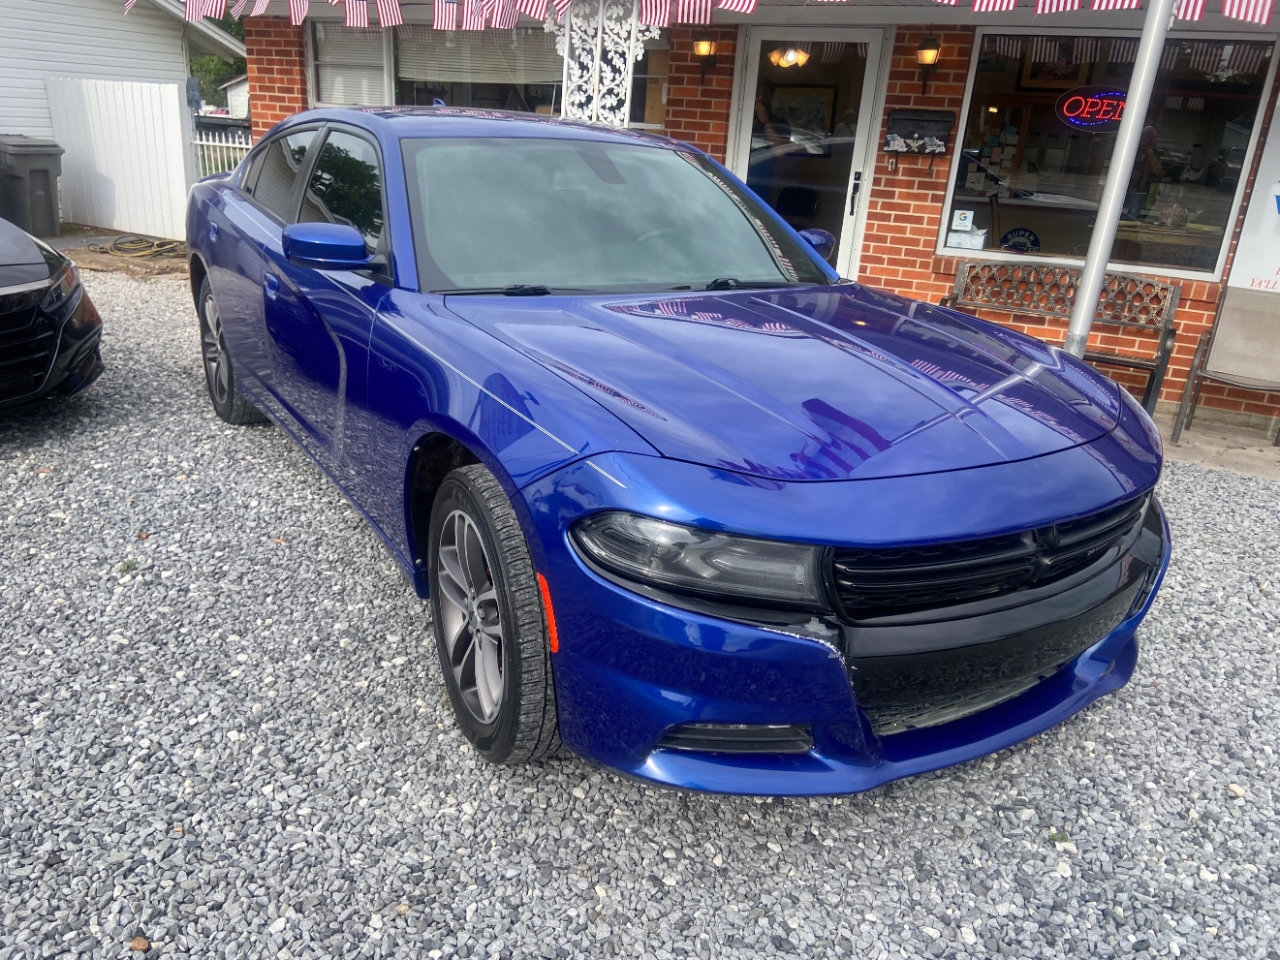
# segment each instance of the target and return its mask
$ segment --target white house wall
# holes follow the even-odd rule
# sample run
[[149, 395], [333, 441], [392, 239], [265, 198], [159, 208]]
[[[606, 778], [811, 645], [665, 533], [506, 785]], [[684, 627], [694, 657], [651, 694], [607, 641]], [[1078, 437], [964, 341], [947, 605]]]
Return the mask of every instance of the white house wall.
[[103, 80], [184, 83], [187, 76], [181, 22], [145, 2], [138, 2], [126, 18], [120, 0], [0, 0], [0, 133], [53, 137], [53, 131], [45, 80], [51, 77], [74, 77]]

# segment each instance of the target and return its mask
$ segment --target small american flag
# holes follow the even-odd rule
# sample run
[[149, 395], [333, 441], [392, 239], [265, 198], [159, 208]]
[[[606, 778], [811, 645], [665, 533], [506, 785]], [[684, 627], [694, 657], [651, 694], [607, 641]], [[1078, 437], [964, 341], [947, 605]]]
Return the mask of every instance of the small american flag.
[[670, 21], [671, 0], [639, 0], [638, 4], [639, 24], [648, 26], [667, 27]]
[[518, 11], [540, 21], [545, 21], [547, 16], [548, 0], [515, 0], [515, 6]]
[[379, 25], [383, 27], [398, 26], [404, 23], [399, 0], [376, 0], [376, 6]]
[[844, 42], [822, 42], [822, 52], [820, 58], [820, 63], [837, 63], [843, 58], [847, 44]]
[[185, 0], [184, 7], [184, 21], [189, 22], [199, 22], [203, 16], [203, 0]]
[[553, 6], [556, 16], [557, 21], [564, 22], [573, 0], [553, 0]]
[[1140, 9], [1142, 0], [1092, 0], [1091, 10], [1096, 11], [1129, 10]]
[[1220, 69], [1224, 52], [1222, 42], [1198, 42], [1192, 44], [1189, 59], [1189, 66], [1195, 71], [1206, 74], [1215, 74]]
[[1249, 75], [1259, 73], [1263, 65], [1265, 47], [1251, 45], [1237, 44], [1233, 46], [1229, 61], [1229, 66], [1232, 70]]
[[743, 14], [753, 14], [757, 5], [757, 0], [719, 0], [717, 5], [719, 9], [724, 9], [733, 12]]
[[972, 7], [973, 12], [985, 13], [992, 12], [1011, 12], [1017, 7], [1017, 0], [973, 0]]
[[249, 1], [250, 0], [236, 0], [231, 9], [231, 16], [239, 18], [242, 14]]
[[1271, 16], [1273, 0], [1223, 0], [1222, 14], [1226, 17], [1262, 25], [1268, 25]]
[[709, 24], [712, 20], [712, 0], [675, 0], [673, 20], [677, 23], [690, 24]]
[[309, 0], [289, 0], [290, 20], [292, 25], [301, 25], [304, 21], [309, 10]]
[[1203, 15], [1205, 0], [1179, 0], [1175, 11], [1175, 15], [1178, 19], [1194, 21], [1200, 21]]
[[485, 30], [486, 12], [484, 0], [462, 0], [462, 7], [461, 30]]
[[1054, 37], [1034, 37], [1031, 41], [1031, 62], [1036, 63], [1055, 63], [1062, 59], [1060, 41]]
[[136, 0], [124, 0], [124, 12], [126, 15], [129, 13], [136, 2]]
[[215, 19], [220, 19], [225, 15], [226, 9], [226, 0], [204, 0], [203, 7], [203, 16]]
[[1036, 7], [1036, 15], [1066, 12], [1078, 10], [1080, 6], [1080, 0], [1037, 0]]
[[518, 21], [519, 13], [514, 6], [513, 0], [495, 0], [490, 5], [491, 25], [496, 29], [511, 29], [515, 27]]
[[349, 27], [368, 28], [368, 9], [366, 0], [345, 0], [345, 25]]
[[1139, 43], [1138, 39], [1113, 39], [1110, 43], [1110, 50], [1109, 63], [1131, 63], [1135, 61]]
[[432, 29], [446, 31], [453, 31], [457, 29], [459, 4], [454, 0], [436, 0], [433, 6]]
[[254, 6], [251, 12], [251, 16], [262, 16], [266, 11], [271, 0], [255, 0]]
[[1094, 63], [1098, 58], [1101, 41], [1097, 38], [1076, 37], [1073, 42], [1071, 63], [1075, 64]]
[[983, 53], [996, 55], [1010, 59], [1020, 59], [1023, 54], [1025, 43], [1024, 38], [1019, 36], [1003, 35], [1001, 36], [987, 36], [984, 40]]

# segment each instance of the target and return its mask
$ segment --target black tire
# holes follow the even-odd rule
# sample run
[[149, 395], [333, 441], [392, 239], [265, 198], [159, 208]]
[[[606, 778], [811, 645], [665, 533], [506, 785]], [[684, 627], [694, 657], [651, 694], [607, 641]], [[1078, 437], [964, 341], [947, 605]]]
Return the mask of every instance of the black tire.
[[441, 669], [459, 728], [485, 759], [499, 764], [517, 764], [547, 758], [561, 749], [547, 631], [536, 577], [520, 524], [501, 485], [483, 465], [475, 464], [454, 470], [444, 480], [434, 501], [429, 536], [430, 603]]
[[240, 395], [236, 385], [233, 366], [224, 338], [217, 304], [207, 276], [202, 282], [197, 299], [197, 309], [200, 325], [202, 364], [205, 372], [206, 386], [211, 403], [218, 416], [227, 423], [237, 425], [259, 422], [266, 419], [259, 409]]

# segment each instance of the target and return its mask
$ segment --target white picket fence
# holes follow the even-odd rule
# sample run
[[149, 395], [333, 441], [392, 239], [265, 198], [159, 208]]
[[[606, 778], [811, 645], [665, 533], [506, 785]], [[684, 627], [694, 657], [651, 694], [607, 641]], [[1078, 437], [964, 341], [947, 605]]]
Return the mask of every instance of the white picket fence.
[[228, 131], [208, 131], [198, 132], [193, 139], [197, 159], [198, 175], [203, 176], [231, 171], [247, 153], [252, 145], [249, 135], [243, 130], [232, 130]]

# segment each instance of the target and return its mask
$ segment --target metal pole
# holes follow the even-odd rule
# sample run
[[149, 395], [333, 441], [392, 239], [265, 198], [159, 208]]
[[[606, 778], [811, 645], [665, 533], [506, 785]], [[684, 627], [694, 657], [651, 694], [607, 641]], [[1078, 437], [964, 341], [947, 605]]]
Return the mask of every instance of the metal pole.
[[1152, 89], [1177, 0], [1152, 0], [1149, 5], [1124, 111], [1084, 265], [1076, 290], [1073, 311], [1064, 346], [1066, 352], [1079, 358], [1084, 354], [1106, 267], [1114, 241], [1119, 219], [1146, 116]]

